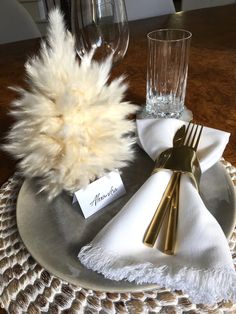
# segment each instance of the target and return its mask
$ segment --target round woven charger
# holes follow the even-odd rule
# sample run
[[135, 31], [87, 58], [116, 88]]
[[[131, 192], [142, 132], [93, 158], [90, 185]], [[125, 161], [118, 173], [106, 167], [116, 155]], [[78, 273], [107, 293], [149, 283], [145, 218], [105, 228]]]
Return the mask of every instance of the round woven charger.
[[[0, 188], [0, 297], [0, 305], [9, 313], [28, 313], [32, 314], [41, 313], [63, 313], [67, 314], [84, 313], [163, 313], [177, 314], [214, 313], [236, 313], [236, 305], [228, 301], [224, 301], [214, 305], [208, 306], [201, 304], [192, 304], [187, 295], [179, 291], [172, 291], [169, 289], [161, 287], [151, 291], [147, 291], [139, 293], [110, 293], [88, 290], [81, 287], [70, 284], [52, 275], [48, 271], [37, 264], [25, 247], [18, 233], [16, 222], [16, 201], [19, 190], [22, 184], [22, 178], [15, 174]], [[230, 175], [235, 186], [236, 186], [236, 168], [222, 159], [222, 162]], [[229, 242], [234, 262], [236, 265], [236, 228]]]

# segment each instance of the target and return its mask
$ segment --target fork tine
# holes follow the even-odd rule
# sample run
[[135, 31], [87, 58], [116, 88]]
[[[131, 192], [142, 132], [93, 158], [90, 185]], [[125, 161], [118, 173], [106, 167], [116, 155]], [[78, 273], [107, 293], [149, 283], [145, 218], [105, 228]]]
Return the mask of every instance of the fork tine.
[[[186, 140], [184, 145], [187, 146], [189, 146], [192, 134], [194, 128], [194, 124], [189, 123], [189, 125], [186, 131]], [[191, 130], [190, 127], [190, 125], [191, 126]], [[189, 135], [188, 133], [189, 131]], [[190, 132], [189, 130], [190, 129]]]
[[201, 126], [198, 136], [197, 140], [196, 141], [195, 146], [193, 148], [196, 152], [199, 143], [203, 128], [203, 126]]
[[189, 122], [185, 131], [185, 142], [186, 140], [186, 139], [189, 129], [191, 125], [191, 122]]
[[[191, 148], [196, 151], [199, 143], [203, 128], [203, 126], [197, 125], [190, 122], [189, 123], [186, 129], [185, 135], [184, 146], [186, 146]], [[200, 131], [199, 129], [200, 126]]]
[[194, 150], [194, 144], [197, 134], [197, 133], [199, 126], [198, 125], [194, 125], [195, 129], [192, 139], [191, 143], [189, 143], [189, 147], [192, 147]]

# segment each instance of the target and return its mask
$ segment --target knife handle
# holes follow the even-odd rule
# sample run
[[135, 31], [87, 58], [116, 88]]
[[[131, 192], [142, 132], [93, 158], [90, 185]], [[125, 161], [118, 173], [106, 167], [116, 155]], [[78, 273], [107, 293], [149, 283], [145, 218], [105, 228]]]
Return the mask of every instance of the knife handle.
[[164, 237], [165, 241], [164, 249], [164, 253], [169, 255], [173, 255], [175, 251], [175, 247], [177, 234], [178, 214], [179, 208], [179, 191], [181, 174], [179, 172], [178, 175], [178, 182], [177, 182], [175, 190], [172, 197], [169, 213], [167, 221], [167, 225], [165, 235]]
[[150, 247], [153, 247], [156, 241], [158, 236], [165, 217], [169, 206], [170, 206], [171, 200], [177, 184], [178, 183], [179, 173], [174, 172], [171, 177], [159, 204], [151, 221], [145, 233], [143, 241], [144, 244]]

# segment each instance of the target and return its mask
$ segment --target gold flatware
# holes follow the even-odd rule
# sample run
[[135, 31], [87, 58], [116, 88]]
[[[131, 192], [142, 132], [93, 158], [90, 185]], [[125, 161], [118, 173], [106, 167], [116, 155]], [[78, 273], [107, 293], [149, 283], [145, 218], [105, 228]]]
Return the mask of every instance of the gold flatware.
[[164, 253], [169, 255], [173, 255], [175, 251], [176, 238], [177, 232], [178, 217], [179, 207], [179, 191], [181, 174], [177, 172], [178, 179], [177, 186], [176, 184], [175, 190], [172, 197], [170, 207], [168, 214], [166, 233], [164, 237], [164, 242], [165, 240], [164, 247]]
[[[174, 249], [176, 241], [178, 210], [179, 188], [180, 177], [182, 172], [190, 174], [194, 182], [198, 188], [201, 173], [199, 164], [196, 156], [196, 152], [200, 139], [203, 127], [201, 126], [189, 123], [186, 130], [182, 126], [176, 133], [173, 140], [173, 148], [169, 149], [163, 153], [161, 158], [162, 164], [164, 163], [164, 168], [171, 169], [174, 171], [152, 219], [144, 235], [143, 243], [148, 246], [153, 247], [156, 241], [169, 208], [169, 214], [166, 233], [164, 253], [169, 254], [174, 254]], [[175, 165], [174, 157], [177, 157], [177, 164]], [[161, 169], [156, 167], [155, 172]], [[166, 159], [163, 156], [166, 156]]]
[[162, 226], [164, 219], [167, 213], [168, 206], [170, 205], [171, 199], [172, 196], [176, 186], [177, 185], [178, 177], [174, 175], [172, 175], [172, 176], [163, 195], [159, 204], [151, 221], [146, 231], [144, 236], [143, 243], [148, 246], [153, 247], [156, 241], [158, 235]]
[[[164, 253], [169, 255], [173, 255], [175, 251], [175, 247], [177, 235], [178, 212], [179, 206], [179, 194], [180, 176], [180, 172], [175, 175], [179, 175], [179, 179], [174, 192], [173, 193], [172, 200], [169, 211], [168, 220], [166, 231], [166, 235], [164, 236], [165, 242], [164, 249]], [[188, 137], [185, 144], [183, 145], [192, 149], [196, 152], [200, 139], [203, 127], [203, 126], [196, 125], [194, 131], [194, 126], [193, 124]], [[189, 127], [190, 129], [190, 123], [187, 128], [186, 133], [187, 134]], [[200, 126], [200, 131], [199, 129]]]

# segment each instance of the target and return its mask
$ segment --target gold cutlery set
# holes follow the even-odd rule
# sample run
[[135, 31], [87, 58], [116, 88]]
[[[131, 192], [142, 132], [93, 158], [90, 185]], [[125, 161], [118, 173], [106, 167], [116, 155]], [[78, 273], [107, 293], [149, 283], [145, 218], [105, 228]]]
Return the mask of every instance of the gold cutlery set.
[[161, 250], [166, 254], [171, 255], [175, 254], [178, 221], [179, 201], [180, 180], [183, 173], [188, 174], [191, 178], [198, 191], [199, 191], [199, 184], [201, 175], [201, 171], [197, 155], [197, 149], [200, 139], [202, 133], [203, 127], [195, 124], [189, 123], [187, 127], [184, 124], [175, 134], [173, 140], [173, 147], [168, 149], [161, 153], [157, 160], [152, 174], [164, 169], [169, 169], [173, 171], [173, 173], [153, 217], [145, 233], [143, 240], [144, 244], [150, 247], [154, 247], [161, 230], [162, 230], [163, 239], [162, 240], [163, 244]]

